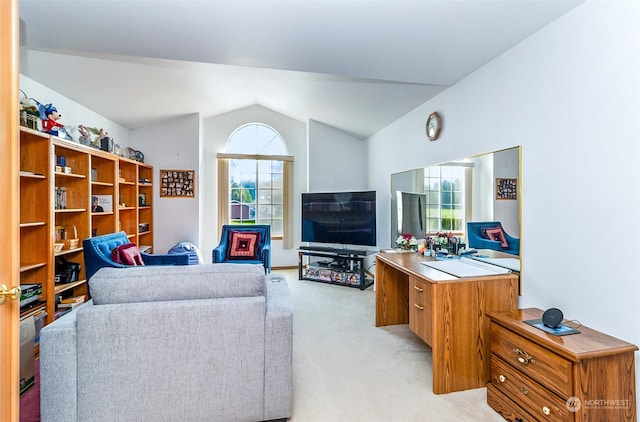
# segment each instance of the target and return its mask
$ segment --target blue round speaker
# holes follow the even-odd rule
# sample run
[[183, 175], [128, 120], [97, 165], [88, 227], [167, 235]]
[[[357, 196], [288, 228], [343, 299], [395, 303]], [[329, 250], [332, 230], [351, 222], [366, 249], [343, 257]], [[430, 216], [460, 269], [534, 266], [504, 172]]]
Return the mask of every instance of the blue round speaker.
[[561, 310], [556, 308], [549, 308], [543, 313], [542, 317], [542, 321], [544, 325], [552, 328], [557, 328], [561, 323], [563, 319], [563, 314]]

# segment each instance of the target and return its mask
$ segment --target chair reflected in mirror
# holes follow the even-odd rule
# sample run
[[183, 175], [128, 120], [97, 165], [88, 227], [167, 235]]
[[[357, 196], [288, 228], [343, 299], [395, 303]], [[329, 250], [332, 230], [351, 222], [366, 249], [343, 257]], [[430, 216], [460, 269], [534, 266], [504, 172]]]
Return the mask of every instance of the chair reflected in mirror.
[[520, 250], [520, 239], [510, 235], [505, 231], [500, 222], [496, 221], [489, 222], [467, 222], [467, 233], [468, 247], [478, 249], [489, 249], [499, 251], [505, 253], [519, 256]]

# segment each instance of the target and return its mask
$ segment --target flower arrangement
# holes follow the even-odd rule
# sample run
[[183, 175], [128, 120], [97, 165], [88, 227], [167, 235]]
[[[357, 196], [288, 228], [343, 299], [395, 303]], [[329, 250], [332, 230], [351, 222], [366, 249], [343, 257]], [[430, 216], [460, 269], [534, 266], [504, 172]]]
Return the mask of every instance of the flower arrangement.
[[418, 241], [413, 235], [409, 234], [401, 234], [396, 240], [397, 247], [403, 250], [417, 250], [418, 246]]
[[442, 248], [446, 248], [450, 243], [455, 243], [459, 240], [451, 232], [447, 233], [443, 232], [439, 232], [433, 235], [426, 235], [430, 245], [437, 245]]

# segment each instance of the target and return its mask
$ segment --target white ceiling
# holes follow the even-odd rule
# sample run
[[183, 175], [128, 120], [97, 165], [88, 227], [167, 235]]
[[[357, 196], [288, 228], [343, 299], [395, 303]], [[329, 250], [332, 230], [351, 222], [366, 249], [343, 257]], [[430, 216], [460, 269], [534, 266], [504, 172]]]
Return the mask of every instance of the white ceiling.
[[419, 1], [389, 0], [232, 0], [20, 0], [21, 73], [132, 130], [163, 118], [199, 112], [206, 117], [257, 104], [305, 122], [311, 118], [365, 139], [577, 6], [582, 0], [425, 0]]

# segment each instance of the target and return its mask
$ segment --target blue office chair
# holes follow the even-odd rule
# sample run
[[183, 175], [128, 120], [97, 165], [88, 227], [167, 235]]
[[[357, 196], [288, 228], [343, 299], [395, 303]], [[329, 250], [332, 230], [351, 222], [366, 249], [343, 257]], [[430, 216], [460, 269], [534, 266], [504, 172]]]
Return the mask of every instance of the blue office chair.
[[[86, 275], [88, 280], [102, 267], [127, 268], [130, 266], [114, 262], [111, 258], [111, 252], [117, 246], [131, 242], [125, 232], [118, 232], [109, 234], [92, 237], [83, 240], [84, 256]], [[189, 256], [185, 254], [149, 254], [141, 251], [142, 260], [145, 265], [189, 265]]]
[[[262, 264], [265, 270], [265, 273], [269, 273], [271, 269], [270, 258], [270, 225], [223, 225], [220, 239], [220, 243], [212, 252], [212, 263], [233, 263], [256, 264]], [[250, 233], [260, 233], [259, 239], [255, 254], [251, 253], [252, 257], [233, 256], [231, 248], [232, 241], [231, 236], [233, 232]]]
[[[482, 249], [490, 249], [514, 255], [519, 255], [520, 249], [520, 239], [511, 236], [504, 231], [500, 222], [494, 221], [490, 222], [467, 222], [467, 242], [469, 248]], [[501, 242], [487, 238], [483, 233], [483, 229], [492, 228], [496, 227], [501, 227], [508, 245], [507, 247], [502, 247]]]

